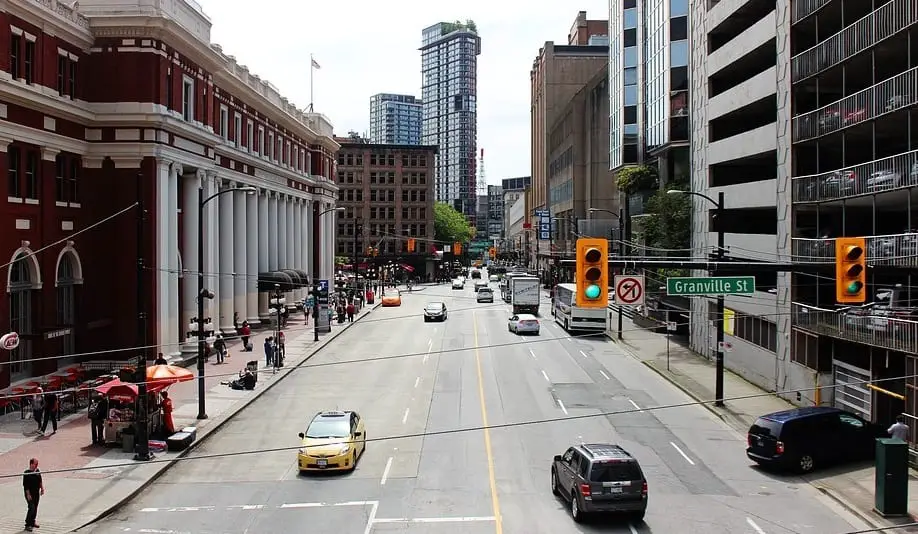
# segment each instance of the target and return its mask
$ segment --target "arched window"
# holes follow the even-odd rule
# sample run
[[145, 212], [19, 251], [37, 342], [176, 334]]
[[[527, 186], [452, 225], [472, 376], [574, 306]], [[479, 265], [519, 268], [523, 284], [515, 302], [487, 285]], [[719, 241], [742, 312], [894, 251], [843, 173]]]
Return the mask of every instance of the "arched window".
[[[70, 253], [65, 253], [60, 258], [56, 275], [57, 311], [57, 327], [61, 329], [70, 329], [69, 333], [59, 337], [59, 356], [71, 355], [75, 353], [75, 339], [73, 329], [75, 322], [75, 305], [74, 288], [76, 281], [75, 257]], [[58, 361], [58, 366], [68, 363], [71, 359], [63, 358]]]
[[15, 380], [29, 375], [31, 368], [31, 363], [27, 361], [32, 358], [31, 341], [27, 340], [24, 336], [32, 333], [32, 319], [31, 290], [34, 284], [29, 262], [25, 254], [19, 254], [10, 267], [9, 302], [10, 306], [9, 315], [10, 319], [9, 332], [16, 332], [20, 334], [21, 340], [19, 347], [10, 353], [10, 367], [11, 379]]

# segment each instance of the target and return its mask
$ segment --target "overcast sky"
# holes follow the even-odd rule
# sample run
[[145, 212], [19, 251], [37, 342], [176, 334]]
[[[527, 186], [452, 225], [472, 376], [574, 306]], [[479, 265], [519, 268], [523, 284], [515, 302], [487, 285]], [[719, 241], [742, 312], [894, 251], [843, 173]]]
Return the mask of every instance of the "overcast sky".
[[439, 21], [474, 19], [483, 43], [478, 65], [478, 144], [485, 149], [485, 172], [488, 183], [497, 183], [504, 178], [530, 175], [530, 89], [529, 72], [540, 47], [547, 41], [564, 44], [578, 10], [586, 10], [590, 19], [607, 19], [608, 0], [584, 0], [572, 4], [555, 0], [468, 0], [464, 2], [430, 2], [415, 0], [366, 1], [244, 0], [197, 0], [213, 23], [212, 40], [253, 72], [275, 84], [285, 96], [302, 108], [309, 104], [309, 55], [313, 53], [322, 70], [317, 71], [314, 86], [315, 110], [329, 116], [338, 135], [353, 130], [363, 133], [369, 129], [369, 96], [382, 92], [414, 94], [420, 97], [420, 30]]

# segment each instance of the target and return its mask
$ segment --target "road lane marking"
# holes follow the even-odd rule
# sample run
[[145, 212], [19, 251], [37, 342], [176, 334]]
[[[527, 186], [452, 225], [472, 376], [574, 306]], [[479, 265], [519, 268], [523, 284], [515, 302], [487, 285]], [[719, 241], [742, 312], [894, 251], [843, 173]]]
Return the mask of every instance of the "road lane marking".
[[197, 507], [174, 507], [152, 508], [144, 508], [139, 511], [141, 512], [187, 512], [208, 511], [212, 511], [217, 508], [214, 506], [199, 506]]
[[388, 478], [389, 474], [393, 461], [393, 457], [389, 457], [387, 461], [380, 481], [380, 485], [385, 485]]
[[280, 509], [295, 508], [311, 508], [322, 507], [326, 506], [326, 503], [316, 502], [312, 502], [308, 503], [287, 503], [280, 505]]
[[410, 410], [410, 408], [406, 408], [402, 419], [402, 423], [405, 424], [407, 420]]
[[757, 534], [765, 534], [765, 531], [760, 527], [750, 518], [746, 518], [746, 521], [749, 526], [755, 530]]
[[416, 380], [414, 384], [414, 388], [417, 388], [420, 382], [420, 376], [416, 377]]
[[367, 523], [363, 534], [370, 534], [372, 531], [374, 523], [375, 523], [379, 505], [378, 501], [372, 503], [370, 512], [368, 516]]
[[607, 380], [611, 380], [610, 376], [607, 375], [604, 371], [600, 370], [600, 374]]
[[529, 349], [529, 352], [532, 358], [534, 359], [537, 357], [532, 349]]
[[643, 412], [643, 411], [638, 404], [634, 401], [630, 399], [628, 399], [629, 401], [635, 409], [641, 412]]
[[248, 510], [259, 510], [263, 509], [266, 505], [235, 505], [227, 507], [229, 509]]
[[473, 312], [473, 331], [475, 350], [475, 355], [478, 384], [479, 396], [485, 445], [485, 449], [487, 460], [490, 492], [492, 501], [492, 510], [495, 523], [495, 534], [502, 534], [502, 524], [500, 510], [500, 505], [496, 482], [495, 469], [495, 463], [493, 457], [489, 426], [488, 421], [483, 382], [483, 377], [481, 365], [480, 347], [477, 325], [477, 315]]
[[546, 381], [550, 382], [550, 379], [546, 372], [543, 370], [541, 370], [541, 372]]
[[568, 412], [562, 401], [559, 399], [557, 399], [557, 403], [560, 408], [565, 415], [568, 415]]
[[582, 350], [579, 351], [579, 352], [584, 358], [588, 358], [588, 355]]
[[386, 524], [399, 523], [441, 523], [464, 522], [482, 522], [495, 521], [495, 517], [491, 516], [486, 516], [476, 517], [469, 516], [465, 517], [440, 517], [418, 518], [382, 518], [374, 519], [374, 523]]
[[677, 445], [673, 442], [669, 442], [682, 457], [690, 464], [694, 466], [695, 462]]

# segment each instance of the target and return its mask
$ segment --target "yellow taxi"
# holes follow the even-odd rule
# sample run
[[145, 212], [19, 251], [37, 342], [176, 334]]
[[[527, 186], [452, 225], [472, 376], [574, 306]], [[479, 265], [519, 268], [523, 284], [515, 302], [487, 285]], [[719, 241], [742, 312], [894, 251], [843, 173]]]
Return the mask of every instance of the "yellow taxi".
[[298, 466], [301, 473], [311, 471], [351, 471], [355, 469], [358, 460], [366, 448], [366, 435], [362, 418], [355, 411], [324, 411], [317, 414], [309, 424], [305, 432], [299, 434], [303, 446], [298, 453]]
[[401, 297], [400, 292], [397, 290], [391, 293], [386, 293], [382, 298], [382, 307], [397, 307], [402, 305]]

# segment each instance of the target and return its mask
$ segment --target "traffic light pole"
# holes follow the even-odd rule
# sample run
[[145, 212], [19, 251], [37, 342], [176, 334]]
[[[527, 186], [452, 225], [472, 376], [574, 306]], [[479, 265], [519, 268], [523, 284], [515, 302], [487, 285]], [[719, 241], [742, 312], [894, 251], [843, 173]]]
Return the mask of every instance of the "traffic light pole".
[[[724, 407], [724, 318], [725, 298], [723, 294], [717, 296], [717, 306], [715, 326], [717, 330], [716, 337], [717, 341], [716, 354], [715, 402], [715, 406]], [[717, 225], [717, 245], [716, 258], [719, 263], [723, 261], [725, 252], [725, 245], [724, 241], [725, 237], [724, 230], [725, 225], [723, 219], [724, 201], [724, 191], [718, 192], [718, 198], [715, 222]], [[713, 276], [713, 273], [709, 271], [709, 275]]]

